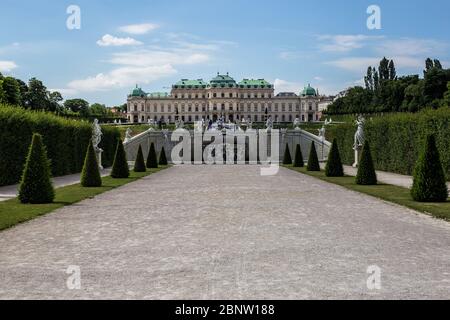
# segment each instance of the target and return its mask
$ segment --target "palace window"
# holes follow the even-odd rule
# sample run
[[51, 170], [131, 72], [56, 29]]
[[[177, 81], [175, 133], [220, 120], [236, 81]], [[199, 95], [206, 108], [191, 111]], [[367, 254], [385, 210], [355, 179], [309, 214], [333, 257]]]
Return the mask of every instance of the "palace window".
[[285, 122], [285, 115], [283, 113], [282, 118], [282, 122]]
[[312, 111], [312, 102], [309, 102], [309, 111]]
[[221, 96], [223, 99], [225, 96], [225, 95], [222, 91]]
[[300, 107], [298, 103], [296, 105], [296, 111], [301, 111], [299, 109]]
[[293, 104], [289, 103], [289, 112], [292, 112], [292, 105]]
[[221, 110], [225, 110], [225, 104], [222, 104], [221, 106]]
[[215, 99], [217, 96], [217, 95], [214, 91], [213, 96]]
[[198, 106], [195, 106], [195, 112], [198, 112], [199, 110]]

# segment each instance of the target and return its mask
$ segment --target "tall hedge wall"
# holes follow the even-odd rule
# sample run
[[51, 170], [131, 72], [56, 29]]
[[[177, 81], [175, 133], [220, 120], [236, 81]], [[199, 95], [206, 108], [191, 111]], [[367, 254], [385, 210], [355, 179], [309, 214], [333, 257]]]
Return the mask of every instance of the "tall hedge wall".
[[[391, 114], [380, 117], [371, 118], [367, 115], [365, 130], [366, 137], [370, 142], [372, 155], [376, 169], [404, 174], [411, 175], [420, 150], [428, 134], [434, 133], [447, 179], [450, 179], [450, 128], [449, 124], [450, 116], [450, 108], [446, 107], [435, 110], [424, 110], [415, 114], [405, 113]], [[354, 160], [354, 152], [352, 148], [353, 144], [356, 127], [353, 123], [347, 123], [327, 128], [327, 140], [330, 141], [337, 137], [343, 163], [350, 165]]]
[[[0, 186], [17, 183], [20, 179], [27, 152], [33, 133], [40, 133], [43, 137], [43, 141], [46, 146], [48, 156], [51, 161], [52, 175], [57, 176], [80, 172], [82, 168], [85, 154], [92, 131], [92, 124], [83, 121], [69, 120], [45, 112], [31, 111], [16, 107], [0, 105]], [[107, 167], [112, 165], [117, 140], [120, 136], [118, 129], [111, 127], [102, 127], [103, 136], [100, 146], [104, 151], [102, 157], [102, 166]]]

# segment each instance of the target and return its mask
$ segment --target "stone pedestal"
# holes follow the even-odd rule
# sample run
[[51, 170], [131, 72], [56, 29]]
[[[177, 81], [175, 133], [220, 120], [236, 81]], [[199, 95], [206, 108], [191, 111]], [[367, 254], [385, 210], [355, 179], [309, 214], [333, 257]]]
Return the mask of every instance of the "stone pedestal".
[[359, 164], [359, 159], [361, 148], [362, 147], [356, 147], [358, 148], [354, 148], [354, 154], [355, 160], [352, 166], [352, 167], [357, 168]]
[[96, 149], [96, 154], [98, 165], [100, 170], [103, 170], [102, 162], [102, 158], [101, 156], [103, 151], [102, 149], [98, 149], [97, 151]]

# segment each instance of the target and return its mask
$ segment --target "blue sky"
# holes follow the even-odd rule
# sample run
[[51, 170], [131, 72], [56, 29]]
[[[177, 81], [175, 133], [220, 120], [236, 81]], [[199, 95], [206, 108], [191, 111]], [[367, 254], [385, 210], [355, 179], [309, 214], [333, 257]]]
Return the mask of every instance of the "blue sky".
[[[44, 81], [48, 88], [60, 90], [65, 98], [82, 97], [92, 103], [99, 102], [109, 106], [124, 103], [128, 93], [137, 82], [145, 91], [164, 91], [181, 78], [201, 78], [208, 80], [218, 72], [228, 72], [237, 80], [244, 78], [264, 78], [275, 84], [277, 91], [298, 91], [309, 82], [322, 93], [331, 94], [360, 83], [368, 65], [375, 65], [384, 55], [395, 60], [398, 74], [422, 74], [425, 57], [439, 58], [445, 67], [450, 67], [449, 0], [374, 0], [370, 1], [360, 0], [345, 1], [327, 0], [304, 1], [220, 0], [161, 1], [39, 0], [34, 1], [0, 0], [0, 72], [26, 80], [34, 76]], [[81, 30], [70, 30], [66, 27], [67, 7], [73, 4], [79, 6], [81, 13]], [[381, 30], [369, 30], [366, 25], [368, 5], [377, 4], [381, 10]]]

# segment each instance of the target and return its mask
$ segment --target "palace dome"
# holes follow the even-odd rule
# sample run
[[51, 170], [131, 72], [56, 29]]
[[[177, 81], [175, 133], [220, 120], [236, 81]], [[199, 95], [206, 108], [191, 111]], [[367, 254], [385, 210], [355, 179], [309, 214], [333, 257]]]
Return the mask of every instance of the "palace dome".
[[146, 93], [140, 88], [136, 85], [136, 89], [135, 87], [130, 94], [130, 96], [135, 97], [141, 97], [146, 95]]
[[315, 89], [310, 86], [310, 84], [308, 84], [308, 86], [304, 88], [302, 92], [301, 93], [302, 96], [316, 96], [317, 94]]

